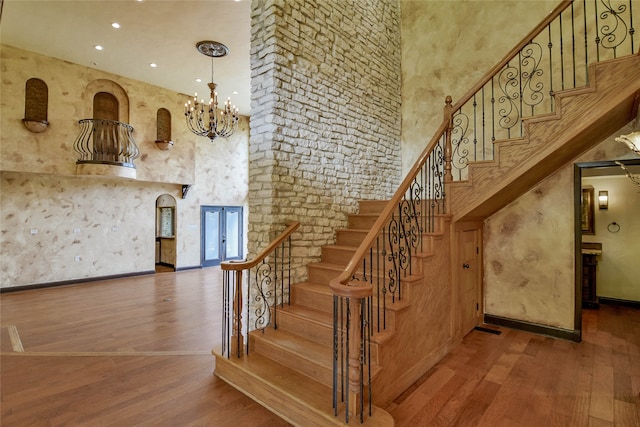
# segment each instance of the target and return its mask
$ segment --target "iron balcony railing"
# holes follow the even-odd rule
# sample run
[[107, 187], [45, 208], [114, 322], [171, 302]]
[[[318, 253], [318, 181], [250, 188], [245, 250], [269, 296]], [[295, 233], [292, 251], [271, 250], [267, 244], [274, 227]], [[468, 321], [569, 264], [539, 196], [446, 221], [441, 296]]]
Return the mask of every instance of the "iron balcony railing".
[[[253, 330], [263, 330], [268, 327], [277, 328], [277, 318], [278, 306], [282, 307], [289, 304], [289, 299], [291, 283], [291, 255], [292, 245], [291, 236], [299, 227], [301, 223], [296, 222], [291, 224], [260, 253], [252, 261], [230, 261], [221, 263], [223, 274], [222, 351], [222, 355], [228, 358], [233, 354], [237, 357], [242, 357], [243, 353], [249, 354], [249, 332]], [[246, 305], [243, 298], [247, 298]]]
[[86, 163], [109, 164], [135, 168], [134, 160], [139, 157], [140, 152], [133, 138], [133, 127], [127, 124], [112, 120], [98, 119], [83, 119], [78, 122], [81, 126], [81, 131], [74, 143], [74, 149], [80, 156], [77, 162], [78, 164]]
[[386, 329], [385, 313], [387, 304], [403, 299], [402, 281], [412, 273], [413, 258], [419, 254], [425, 234], [431, 232], [436, 216], [447, 213], [445, 183], [466, 179], [468, 162], [493, 159], [493, 145], [494, 141], [523, 137], [523, 118], [555, 112], [554, 95], [557, 91], [589, 85], [589, 67], [591, 63], [636, 53], [634, 21], [638, 22], [637, 0], [564, 0], [477, 84], [455, 104], [447, 97], [442, 123], [341, 274], [329, 284], [334, 296], [334, 362], [333, 401], [336, 417], [343, 405], [346, 421], [357, 415], [363, 423], [365, 411], [371, 413], [372, 401], [370, 346], [372, 337]]

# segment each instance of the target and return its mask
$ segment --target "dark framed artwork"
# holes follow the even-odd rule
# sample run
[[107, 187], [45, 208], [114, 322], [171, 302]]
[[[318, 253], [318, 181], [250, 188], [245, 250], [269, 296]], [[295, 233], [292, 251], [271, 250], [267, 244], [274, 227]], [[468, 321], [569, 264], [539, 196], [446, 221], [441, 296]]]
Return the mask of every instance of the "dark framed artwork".
[[591, 235], [595, 235], [594, 222], [594, 188], [590, 187], [582, 188], [581, 205], [581, 229], [583, 234]]

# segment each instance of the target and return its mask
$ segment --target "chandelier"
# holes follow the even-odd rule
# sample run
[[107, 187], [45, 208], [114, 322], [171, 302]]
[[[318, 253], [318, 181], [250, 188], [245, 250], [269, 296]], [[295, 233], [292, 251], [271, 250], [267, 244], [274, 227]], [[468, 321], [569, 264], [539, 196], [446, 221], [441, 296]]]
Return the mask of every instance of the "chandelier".
[[214, 41], [201, 41], [196, 44], [197, 50], [204, 55], [211, 57], [211, 81], [208, 85], [210, 92], [210, 98], [208, 104], [202, 99], [198, 103], [197, 92], [194, 97], [192, 102], [190, 99], [185, 105], [185, 115], [187, 125], [190, 131], [199, 136], [206, 136], [212, 141], [218, 137], [228, 137], [232, 135], [237, 128], [239, 119], [238, 110], [234, 105], [232, 107], [230, 97], [225, 102], [221, 109], [218, 108], [218, 95], [216, 91], [216, 85], [213, 81], [213, 58], [223, 57], [227, 55], [229, 51], [225, 45]]
[[[622, 135], [614, 140], [622, 143], [630, 150], [640, 155], [640, 131], [636, 131], [627, 135]], [[635, 185], [640, 186], [640, 175], [633, 174], [620, 162], [614, 162], [618, 165], [624, 170], [627, 176]]]

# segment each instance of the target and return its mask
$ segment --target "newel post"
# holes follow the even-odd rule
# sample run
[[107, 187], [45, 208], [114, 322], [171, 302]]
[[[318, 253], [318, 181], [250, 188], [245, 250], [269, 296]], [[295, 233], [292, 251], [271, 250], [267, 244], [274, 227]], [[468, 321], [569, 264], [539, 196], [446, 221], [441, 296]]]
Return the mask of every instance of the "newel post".
[[239, 270], [235, 272], [235, 281], [234, 286], [235, 286], [233, 302], [232, 323], [231, 349], [236, 349], [237, 358], [242, 356], [243, 343], [242, 328], [242, 306], [243, 308], [242, 296], [243, 270]]
[[362, 377], [362, 351], [361, 320], [361, 299], [357, 298], [349, 298], [349, 310], [350, 316], [349, 329], [348, 333], [351, 338], [349, 342], [348, 377], [348, 405], [347, 409], [350, 416], [358, 416], [362, 410], [360, 403], [363, 390]]
[[447, 128], [445, 132], [446, 137], [444, 154], [445, 168], [445, 182], [450, 182], [453, 180], [452, 169], [452, 130], [453, 126], [452, 119], [452, 100], [451, 96], [447, 96], [445, 100], [444, 115], [444, 119], [447, 124]]

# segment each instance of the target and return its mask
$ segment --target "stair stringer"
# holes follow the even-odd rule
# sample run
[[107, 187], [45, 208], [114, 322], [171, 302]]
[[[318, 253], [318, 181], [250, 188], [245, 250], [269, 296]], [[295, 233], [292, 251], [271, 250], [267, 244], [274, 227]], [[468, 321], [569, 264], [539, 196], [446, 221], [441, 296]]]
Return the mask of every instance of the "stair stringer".
[[405, 309], [397, 313], [395, 329], [392, 334], [379, 344], [378, 352], [381, 370], [373, 381], [373, 399], [376, 406], [385, 407], [420, 378], [452, 349], [455, 344], [452, 334], [451, 324], [452, 314], [452, 288], [449, 257], [450, 253], [450, 215], [444, 221], [442, 232], [431, 237], [434, 249], [430, 255], [422, 258], [423, 268], [423, 279], [412, 286], [410, 298]]
[[524, 119], [524, 138], [497, 142], [493, 161], [469, 163], [468, 181], [457, 181], [449, 184], [450, 210], [453, 214], [453, 221], [480, 219], [486, 218], [523, 194], [544, 178], [604, 139], [633, 119], [632, 115], [635, 97], [640, 91], [640, 79], [637, 74], [640, 69], [640, 54], [592, 64], [589, 69], [590, 86], [555, 93], [556, 112]]

